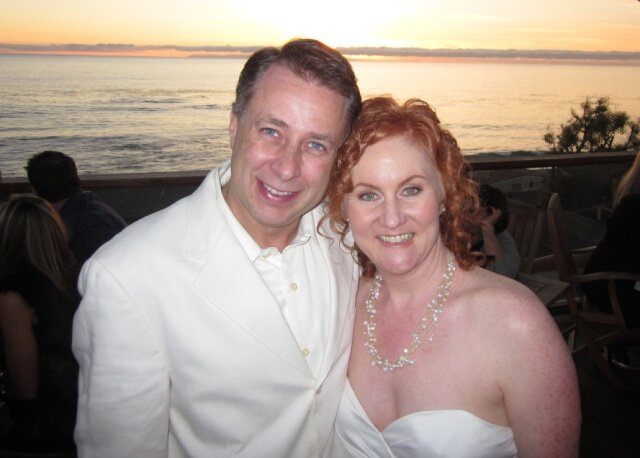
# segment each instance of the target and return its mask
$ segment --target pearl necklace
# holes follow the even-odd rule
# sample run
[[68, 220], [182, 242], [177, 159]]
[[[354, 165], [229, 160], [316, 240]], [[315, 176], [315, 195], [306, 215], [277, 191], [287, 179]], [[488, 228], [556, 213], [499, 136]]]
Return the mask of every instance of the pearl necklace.
[[[376, 326], [376, 303], [379, 297], [383, 279], [382, 274], [377, 272], [365, 303], [367, 315], [366, 319], [363, 323], [366, 340], [364, 344], [372, 358], [371, 365], [379, 367], [385, 372], [391, 372], [402, 367], [415, 364], [416, 360], [410, 357], [421, 344], [425, 334], [430, 333], [437, 327], [439, 317], [443, 312], [445, 303], [453, 283], [453, 276], [456, 269], [453, 256], [449, 254], [446, 270], [441, 283], [437, 286], [435, 295], [426, 306], [425, 314], [420, 321], [418, 329], [412, 336], [411, 344], [402, 350], [401, 354], [393, 363], [380, 355], [376, 345], [377, 339], [375, 334]], [[427, 341], [433, 341], [433, 336], [429, 334]]]

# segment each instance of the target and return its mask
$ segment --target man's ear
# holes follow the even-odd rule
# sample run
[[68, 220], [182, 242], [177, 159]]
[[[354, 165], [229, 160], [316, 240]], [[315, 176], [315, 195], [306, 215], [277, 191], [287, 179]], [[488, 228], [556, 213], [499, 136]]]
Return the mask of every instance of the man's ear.
[[228, 130], [229, 134], [229, 138], [231, 150], [233, 151], [234, 144], [239, 121], [235, 113], [231, 112], [230, 117], [230, 121]]

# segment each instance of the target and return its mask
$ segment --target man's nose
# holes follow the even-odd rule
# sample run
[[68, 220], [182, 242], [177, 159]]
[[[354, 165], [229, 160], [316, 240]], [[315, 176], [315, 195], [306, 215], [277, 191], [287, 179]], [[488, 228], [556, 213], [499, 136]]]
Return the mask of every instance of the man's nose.
[[273, 170], [282, 181], [287, 181], [300, 176], [301, 170], [301, 153], [300, 148], [293, 144], [285, 144], [281, 150], [277, 158], [271, 164]]

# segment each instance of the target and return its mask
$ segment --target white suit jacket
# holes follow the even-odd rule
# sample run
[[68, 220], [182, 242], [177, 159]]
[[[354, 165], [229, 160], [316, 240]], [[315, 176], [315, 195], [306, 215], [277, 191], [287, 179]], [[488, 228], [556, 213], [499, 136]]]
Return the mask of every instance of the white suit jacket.
[[[82, 268], [79, 285], [83, 299], [74, 320], [73, 351], [80, 364], [78, 413], [76, 439], [80, 456], [127, 457], [195, 456], [306, 457], [333, 453], [327, 449], [345, 380], [351, 340], [358, 271], [353, 259], [336, 240], [318, 236], [318, 242], [324, 246], [326, 268], [330, 271], [331, 329], [319, 378], [313, 376], [279, 306], [232, 233], [216, 203], [214, 180], [220, 170], [213, 170], [193, 195], [128, 227], [94, 255]], [[322, 212], [318, 208], [312, 212], [316, 225]]]

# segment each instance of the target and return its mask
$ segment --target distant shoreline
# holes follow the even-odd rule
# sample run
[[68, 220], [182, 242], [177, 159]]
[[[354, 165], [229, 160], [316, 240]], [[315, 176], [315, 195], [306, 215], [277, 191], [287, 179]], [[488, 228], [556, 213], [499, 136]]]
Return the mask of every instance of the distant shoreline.
[[[532, 50], [522, 49], [440, 49], [373, 47], [338, 47], [337, 49], [353, 61], [386, 61], [433, 62], [513, 63], [540, 64], [609, 65], [640, 66], [640, 51], [587, 51], [536, 49]], [[11, 55], [113, 57], [182, 58], [230, 58], [245, 59], [262, 46], [208, 46], [152, 45], [144, 46], [129, 44], [102, 43], [98, 44], [26, 44], [0, 43], [0, 55]]]
[[[348, 59], [354, 62], [364, 61], [369, 62], [419, 62], [452, 63], [507, 64], [552, 65], [610, 66], [635, 67], [640, 66], [640, 60], [595, 60], [561, 59], [507, 58], [469, 57], [465, 58], [443, 57], [425, 57], [421, 58], [415, 57], [389, 57], [377, 58], [347, 55]], [[114, 54], [102, 53], [98, 54], [62, 53], [44, 53], [40, 52], [26, 53], [14, 53], [0, 52], [0, 56], [25, 56], [48, 57], [99, 58], [162, 59], [247, 59], [249, 55], [232, 54], [228, 55], [191, 55], [181, 56]]]

